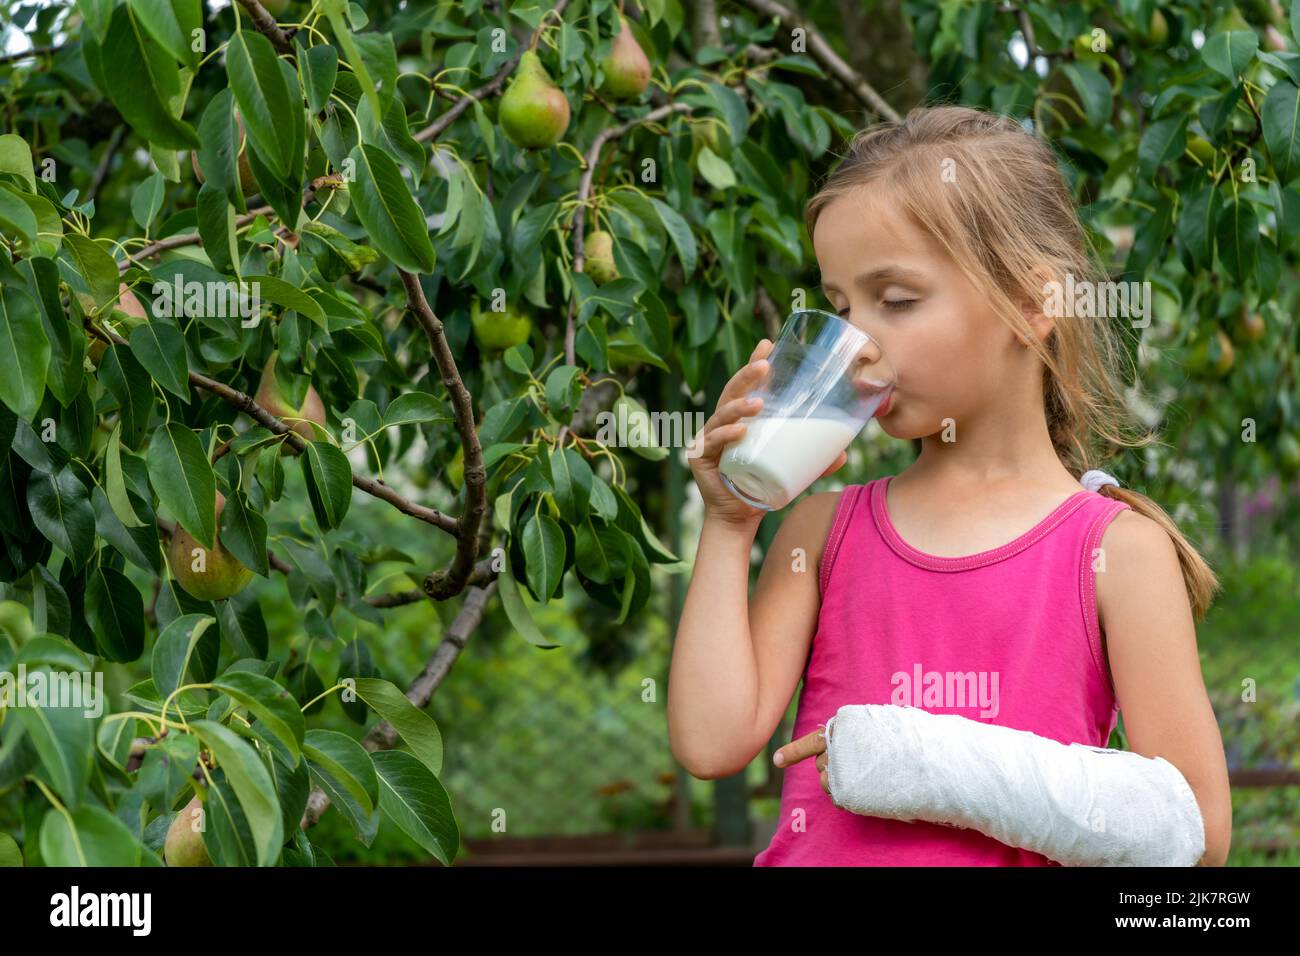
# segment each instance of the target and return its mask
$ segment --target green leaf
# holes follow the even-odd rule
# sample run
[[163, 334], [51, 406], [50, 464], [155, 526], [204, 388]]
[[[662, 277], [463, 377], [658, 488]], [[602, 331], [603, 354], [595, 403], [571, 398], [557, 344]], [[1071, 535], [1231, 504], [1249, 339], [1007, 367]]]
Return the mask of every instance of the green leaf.
[[211, 751], [224, 771], [245, 816], [256, 848], [258, 866], [274, 865], [284, 840], [283, 826], [275, 788], [266, 768], [249, 743], [221, 724], [206, 720], [190, 721], [190, 728]]
[[188, 614], [177, 618], [169, 623], [158, 636], [151, 656], [151, 675], [156, 690], [165, 699], [183, 684], [186, 672], [195, 648], [206, 630], [215, 622], [215, 618], [201, 614]]
[[1186, 129], [1189, 117], [1185, 114], [1164, 119], [1151, 124], [1143, 133], [1138, 146], [1139, 168], [1144, 176], [1149, 177], [1154, 175], [1159, 166], [1176, 158], [1182, 154], [1186, 144]]
[[414, 423], [437, 422], [450, 422], [455, 419], [446, 414], [442, 401], [425, 392], [412, 391], [402, 393], [389, 404], [384, 414], [384, 427], [391, 427]]
[[358, 144], [349, 155], [355, 166], [355, 181], [351, 184], [350, 193], [359, 219], [367, 231], [374, 246], [395, 265], [406, 271], [426, 275], [434, 270], [435, 256], [426, 222], [395, 162], [382, 150], [372, 145]]
[[298, 704], [286, 688], [270, 678], [247, 671], [229, 671], [212, 681], [214, 688], [229, 696], [254, 715], [265, 728], [286, 747], [294, 765], [300, 761], [305, 731], [303, 714]]
[[555, 500], [562, 517], [572, 525], [577, 525], [586, 517], [591, 490], [593, 474], [586, 460], [573, 448], [553, 449], [549, 457]]
[[1211, 263], [1214, 245], [1215, 229], [1222, 195], [1212, 183], [1206, 185], [1189, 198], [1177, 222], [1178, 236], [1196, 268], [1203, 268]]
[[543, 602], [547, 601], [553, 594], [560, 581], [563, 571], [566, 552], [566, 545], [562, 529], [552, 517], [539, 511], [523, 526], [522, 547], [525, 558], [528, 581], [533, 590]]
[[9, 834], [0, 832], [0, 868], [9, 868], [22, 867], [24, 864], [21, 850], [16, 842]]
[[383, 719], [389, 722], [420, 761], [436, 774], [441, 772], [443, 757], [443, 746], [441, 736], [435, 721], [426, 713], [418, 708], [395, 686], [389, 682], [375, 678], [355, 678], [356, 694]]
[[37, 241], [39, 228], [35, 214], [18, 196], [6, 190], [0, 189], [0, 227], [20, 236], [29, 246]]
[[545, 384], [545, 396], [548, 410], [553, 417], [565, 423], [569, 422], [581, 399], [582, 388], [579, 376], [580, 369], [574, 365], [562, 365], [555, 368], [547, 377]]
[[274, 49], [269, 40], [252, 29], [239, 31], [228, 42], [226, 61], [230, 87], [239, 106], [250, 144], [264, 164], [280, 180], [288, 179], [294, 167], [294, 126], [288, 119], [291, 110], [299, 108], [292, 98]]
[[0, 136], [0, 173], [13, 173], [26, 182], [31, 192], [36, 192], [36, 184], [33, 159], [29, 144], [20, 136], [14, 133], [6, 133]]
[[199, 64], [198, 54], [192, 48], [194, 31], [203, 29], [201, 0], [128, 0], [133, 12], [157, 42], [178, 61], [195, 70]]
[[87, 487], [77, 478], [72, 465], [66, 465], [55, 474], [38, 471], [32, 472], [27, 487], [26, 502], [32, 521], [41, 533], [67, 555], [76, 567], [82, 567], [94, 552], [95, 518]]
[[107, 67], [104, 76], [107, 86], [106, 93], [133, 129], [152, 145], [173, 149], [198, 148], [199, 142], [195, 129], [172, 114], [169, 104], [181, 95], [180, 77], [175, 61], [140, 24], [129, 6], [121, 4], [113, 13], [102, 53]]
[[190, 782], [199, 757], [199, 743], [197, 738], [189, 734], [171, 734], [147, 748], [140, 769], [137, 786], [151, 803], [171, 807]]
[[317, 301], [295, 286], [277, 277], [261, 275], [245, 277], [245, 283], [251, 285], [255, 284], [259, 297], [284, 308], [304, 315], [323, 329], [328, 329], [325, 313]]
[[227, 194], [213, 180], [205, 180], [198, 193], [196, 205], [197, 226], [204, 250], [215, 269], [222, 274], [239, 276], [240, 269], [234, 209], [229, 203]]
[[132, 215], [141, 228], [147, 230], [161, 208], [164, 196], [164, 178], [161, 173], [155, 172], [135, 187], [131, 201]]
[[87, 805], [67, 814], [57, 809], [47, 811], [39, 832], [39, 844], [42, 861], [47, 867], [132, 867], [140, 865], [144, 849], [124, 823], [107, 810], [95, 805]]
[[249, 592], [245, 591], [217, 604], [217, 613], [223, 639], [229, 644], [238, 658], [249, 658], [266, 659], [269, 649], [269, 637], [259, 603]]
[[119, 271], [112, 257], [96, 242], [85, 236], [75, 233], [68, 233], [64, 238], [64, 244], [76, 269], [85, 281], [98, 309], [118, 299], [119, 283]]
[[370, 755], [359, 743], [342, 733], [314, 729], [305, 734], [303, 749], [313, 781], [325, 791], [331, 801], [350, 822], [363, 845], [369, 846], [377, 832], [378, 816], [375, 812], [380, 800], [378, 778]]
[[338, 54], [333, 46], [322, 44], [300, 52], [298, 58], [298, 63], [304, 89], [308, 103], [313, 113], [319, 113], [328, 105], [329, 95], [333, 90], [337, 74]]
[[[75, 809], [81, 805], [86, 795], [94, 758], [93, 721], [86, 717], [86, 707], [56, 707], [46, 706], [14, 707], [6, 711], [24, 730], [39, 756], [44, 778], [69, 808]], [[27, 666], [28, 680], [37, 674], [44, 674], [47, 683], [55, 678], [55, 672], [48, 666]]]
[[204, 449], [197, 436], [182, 424], [173, 422], [157, 428], [151, 437], [146, 456], [148, 474], [162, 504], [190, 534], [206, 549], [215, 549], [216, 521], [215, 513], [216, 479]]
[[1225, 200], [1220, 213], [1216, 235], [1219, 260], [1229, 277], [1239, 282], [1244, 282], [1251, 278], [1254, 272], [1259, 244], [1259, 225], [1257, 216], [1252, 205], [1243, 199], [1235, 198]]
[[303, 472], [312, 508], [318, 524], [322, 530], [329, 530], [340, 526], [349, 508], [353, 490], [350, 464], [342, 451], [327, 442], [308, 441], [303, 456]]
[[1289, 184], [1300, 172], [1300, 88], [1288, 81], [1280, 80], [1269, 90], [1261, 108], [1261, 117], [1265, 142], [1278, 175], [1279, 185]]
[[1101, 127], [1105, 125], [1111, 113], [1112, 101], [1112, 92], [1110, 82], [1097, 68], [1077, 63], [1065, 63], [1061, 68], [1078, 93], [1089, 125]]
[[736, 185], [737, 180], [733, 169], [725, 160], [718, 156], [706, 146], [700, 149], [697, 158], [697, 164], [700, 175], [716, 189], [725, 190]]
[[697, 245], [691, 228], [680, 214], [662, 201], [652, 197], [651, 202], [660, 220], [671, 238], [680, 260], [685, 278], [689, 279], [694, 270], [697, 258]]
[[110, 567], [102, 565], [89, 576], [85, 597], [85, 608], [87, 620], [94, 633], [97, 650], [107, 660], [119, 663], [126, 663], [137, 660], [143, 654], [145, 631], [143, 600], [138, 589], [124, 574]]
[[265, 577], [269, 575], [269, 563], [266, 546], [267, 534], [267, 524], [263, 515], [248, 506], [242, 494], [233, 493], [226, 499], [220, 518], [219, 538], [223, 547], [242, 564]]
[[380, 784], [379, 804], [384, 815], [417, 843], [446, 866], [450, 866], [459, 849], [459, 832], [447, 793], [438, 779], [427, 767], [408, 754], [399, 751], [375, 752], [373, 760]]
[[626, 543], [629, 537], [620, 529], [601, 523], [598, 527], [589, 519], [576, 527], [575, 536], [576, 564], [581, 573], [596, 583], [611, 583], [626, 572]]
[[190, 398], [186, 347], [183, 335], [172, 320], [164, 318], [152, 318], [135, 326], [129, 337], [129, 347], [136, 358], [157, 383], [187, 403]]
[[381, 122], [376, 119], [367, 99], [362, 99], [357, 108], [357, 116], [362, 142], [371, 144], [383, 150], [396, 162], [405, 163], [412, 175], [412, 179], [418, 188], [428, 163], [429, 151], [411, 136], [404, 106], [400, 100], [392, 99]]
[[199, 162], [205, 177], [204, 188], [210, 185], [224, 194], [230, 205], [242, 212], [247, 208], [238, 171], [238, 154], [240, 147], [238, 128], [234, 121], [234, 98], [230, 88], [224, 88], [214, 95], [202, 115], [199, 127], [201, 145], [198, 151]]
[[376, 251], [353, 241], [337, 229], [326, 224], [308, 220], [303, 223], [299, 232], [317, 238], [344, 261], [349, 271], [359, 271], [364, 265], [378, 261], [380, 255]]
[[1235, 82], [1258, 50], [1258, 37], [1253, 30], [1232, 30], [1211, 35], [1205, 42], [1201, 50], [1202, 57], [1207, 66], [1224, 76], [1230, 81]]
[[560, 645], [547, 639], [538, 628], [520, 592], [508, 562], [498, 577], [499, 587], [503, 607], [509, 620], [521, 636], [537, 647], [547, 649], [554, 648]]
[[0, 401], [25, 421], [34, 416], [42, 400], [51, 352], [50, 343], [45, 334], [38, 306], [35, 300], [23, 290], [10, 286], [0, 289], [0, 353], [9, 356], [4, 374], [0, 374]]

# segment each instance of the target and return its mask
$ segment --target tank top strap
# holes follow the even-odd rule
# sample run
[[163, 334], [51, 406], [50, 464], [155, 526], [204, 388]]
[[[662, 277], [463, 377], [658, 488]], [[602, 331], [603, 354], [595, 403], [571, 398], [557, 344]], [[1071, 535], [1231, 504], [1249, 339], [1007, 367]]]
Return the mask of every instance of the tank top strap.
[[822, 555], [819, 570], [819, 593], [824, 598], [831, 570], [849, 526], [854, 523], [854, 518], [860, 503], [869, 501], [868, 489], [871, 483], [847, 485], [843, 490], [836, 507], [834, 517]]
[[1080, 562], [1080, 594], [1089, 646], [1102, 684], [1114, 699], [1116, 693], [1107, 664], [1099, 622], [1096, 582], [1098, 571], [1105, 568], [1105, 557], [1100, 548], [1100, 542], [1111, 522], [1124, 510], [1131, 510], [1131, 506], [1125, 502], [1109, 498], [1096, 492], [1095, 498], [1090, 500], [1086, 513], [1088, 522]]

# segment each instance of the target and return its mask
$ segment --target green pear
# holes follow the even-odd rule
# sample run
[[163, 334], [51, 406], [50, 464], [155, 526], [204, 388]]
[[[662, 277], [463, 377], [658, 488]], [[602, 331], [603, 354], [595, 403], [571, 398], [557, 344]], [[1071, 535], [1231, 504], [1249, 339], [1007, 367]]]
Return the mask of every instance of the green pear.
[[483, 311], [477, 298], [471, 304], [471, 324], [476, 341], [482, 349], [501, 351], [529, 340], [533, 326], [532, 320], [525, 314], [517, 314], [507, 309], [505, 312]]
[[[187, 593], [201, 600], [212, 601], [225, 599], [242, 590], [253, 577], [254, 572], [242, 564], [221, 545], [219, 535], [214, 539], [214, 548], [207, 549], [178, 523], [172, 536], [168, 554], [168, 563], [172, 574]], [[219, 491], [216, 495], [215, 516], [218, 526], [225, 501], [224, 497]], [[195, 568], [199, 556], [196, 551], [202, 552], [201, 570]]]
[[277, 19], [283, 15], [290, 5], [291, 0], [261, 0], [261, 4], [267, 12]]
[[570, 120], [570, 107], [564, 93], [554, 84], [535, 51], [529, 50], [524, 52], [508, 88], [500, 101], [498, 113], [502, 128], [509, 140], [517, 146], [525, 148], [547, 148], [559, 141], [567, 128]]
[[[311, 422], [324, 426], [326, 420], [326, 412], [319, 393], [309, 385], [301, 407], [293, 408], [283, 394], [275, 378], [274, 369], [278, 353], [273, 353], [265, 364], [254, 400], [262, 407], [284, 421], [305, 440], [316, 440], [316, 433]], [[292, 455], [300, 453], [286, 441], [281, 443], [282, 453]]]
[[619, 16], [619, 32], [615, 35], [609, 54], [600, 62], [605, 77], [600, 89], [613, 99], [634, 99], [643, 92], [649, 83], [651, 75], [651, 66], [645, 53], [634, 37], [624, 16]]
[[198, 827], [199, 832], [195, 832], [198, 821], [202, 819], [203, 803], [197, 795], [177, 814], [168, 830], [164, 845], [164, 857], [168, 866], [175, 867], [211, 867], [212, 863], [203, 840], [202, 826]]
[[596, 230], [587, 234], [584, 240], [584, 272], [599, 286], [619, 277], [613, 254], [613, 240], [611, 234], [603, 230]]

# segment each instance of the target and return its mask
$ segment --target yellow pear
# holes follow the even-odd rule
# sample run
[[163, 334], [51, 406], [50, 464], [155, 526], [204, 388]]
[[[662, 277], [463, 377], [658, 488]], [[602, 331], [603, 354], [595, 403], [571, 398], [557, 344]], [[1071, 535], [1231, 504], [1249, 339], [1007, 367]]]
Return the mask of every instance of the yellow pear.
[[601, 87], [602, 92], [615, 99], [632, 99], [638, 97], [648, 85], [651, 77], [651, 66], [645, 53], [636, 40], [628, 25], [626, 18], [620, 14], [619, 21], [619, 32], [615, 35], [609, 54], [600, 62], [605, 77]]
[[[201, 600], [212, 601], [225, 599], [242, 590], [253, 577], [254, 572], [242, 564], [222, 546], [218, 534], [211, 549], [207, 549], [178, 523], [172, 536], [168, 554], [168, 563], [173, 576], [186, 592]], [[219, 491], [216, 496], [215, 515], [217, 526], [226, 500]]]
[[[316, 433], [311, 422], [324, 426], [326, 420], [326, 411], [319, 393], [309, 385], [302, 404], [299, 408], [293, 408], [283, 394], [275, 378], [274, 369], [278, 353], [273, 353], [265, 364], [254, 400], [262, 407], [284, 421], [305, 440], [315, 440]], [[282, 453], [294, 455], [300, 453], [286, 441], [281, 443]]]
[[211, 867], [212, 863], [203, 840], [202, 826], [198, 827], [199, 832], [195, 832], [197, 823], [201, 818], [203, 807], [202, 801], [196, 796], [177, 814], [168, 830], [164, 845], [164, 857], [169, 867]]

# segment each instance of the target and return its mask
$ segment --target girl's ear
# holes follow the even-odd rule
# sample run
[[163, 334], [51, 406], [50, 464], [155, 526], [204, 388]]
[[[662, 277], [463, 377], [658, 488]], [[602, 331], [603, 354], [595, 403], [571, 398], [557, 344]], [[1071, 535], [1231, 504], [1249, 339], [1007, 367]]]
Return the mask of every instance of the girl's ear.
[[[1048, 337], [1054, 328], [1056, 319], [1061, 313], [1059, 306], [1065, 293], [1062, 283], [1056, 278], [1053, 270], [1044, 263], [1032, 268], [1028, 287], [1033, 293], [1022, 301], [1022, 314], [1035, 337], [1042, 341]], [[1030, 343], [1022, 336], [1018, 336], [1023, 346], [1029, 347]]]

